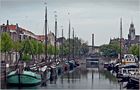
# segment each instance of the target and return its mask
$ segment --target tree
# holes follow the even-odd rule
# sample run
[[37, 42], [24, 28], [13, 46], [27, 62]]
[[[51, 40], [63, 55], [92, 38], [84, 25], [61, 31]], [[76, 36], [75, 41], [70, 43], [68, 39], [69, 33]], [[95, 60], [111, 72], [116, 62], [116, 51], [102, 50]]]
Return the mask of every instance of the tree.
[[15, 41], [14, 44], [13, 48], [16, 53], [16, 62], [18, 58], [18, 52], [21, 50], [22, 46], [21, 42], [19, 41]]
[[102, 51], [103, 56], [112, 57], [117, 57], [118, 55], [119, 52], [120, 54], [120, 48], [118, 44], [105, 44], [107, 45], [102, 45], [100, 49], [101, 53]]
[[47, 51], [48, 49], [47, 53], [50, 55], [54, 55], [54, 50], [55, 52], [54, 47], [54, 45], [53, 47], [50, 43], [47, 48], [48, 48]]
[[64, 56], [67, 56], [69, 53], [68, 47], [65, 47], [63, 48], [64, 52], [63, 51]]
[[81, 53], [85, 55], [87, 52], [88, 54], [89, 49], [87, 43], [82, 43], [81, 48]]
[[45, 47], [44, 44], [43, 44], [40, 42], [38, 42], [38, 50], [37, 55], [38, 53], [38, 59], [40, 59], [40, 55], [45, 52], [43, 51], [45, 50], [44, 47]]
[[1, 51], [5, 53], [5, 59], [6, 61], [8, 58], [6, 58], [7, 57], [6, 54], [7, 53], [8, 53], [12, 50], [13, 46], [13, 42], [9, 34], [5, 32], [4, 31], [1, 35]]
[[35, 40], [31, 39], [30, 41], [31, 45], [31, 54], [34, 61], [35, 61], [35, 58], [38, 53], [38, 42]]
[[140, 45], [134, 45], [129, 48], [129, 53], [131, 53], [137, 56], [138, 57], [139, 57]]
[[32, 51], [34, 47], [33, 46], [30, 40], [28, 39], [25, 40], [21, 42], [22, 44], [21, 51], [20, 52], [20, 56], [22, 60], [27, 61], [31, 60], [32, 59], [28, 57], [32, 57], [30, 56], [33, 55], [33, 51]]

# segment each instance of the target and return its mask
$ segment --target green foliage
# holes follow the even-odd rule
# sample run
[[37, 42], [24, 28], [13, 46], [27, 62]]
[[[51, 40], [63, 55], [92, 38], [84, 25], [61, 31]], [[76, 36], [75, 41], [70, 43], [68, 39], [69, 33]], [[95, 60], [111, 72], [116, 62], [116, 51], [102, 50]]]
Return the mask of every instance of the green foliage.
[[17, 41], [15, 41], [14, 44], [13, 49], [17, 52], [19, 52], [21, 50], [22, 46], [21, 42]]
[[107, 45], [102, 45], [100, 49], [101, 53], [102, 51], [103, 56], [113, 57], [117, 57], [118, 53], [120, 53], [120, 48], [118, 44], [105, 44]]
[[37, 53], [40, 54], [44, 53], [45, 48], [44, 50], [44, 44], [43, 44], [40, 42], [38, 42], [38, 49]]
[[54, 55], [54, 50], [55, 52], [54, 47], [55, 46], [49, 45], [48, 45], [47, 49], [48, 47], [47, 51], [48, 49], [47, 53], [51, 55]]
[[47, 49], [48, 51], [47, 50], [48, 54], [53, 55], [56, 53], [56, 55], [60, 54], [59, 53], [59, 49], [60, 48], [56, 47], [56, 52], [55, 51], [55, 47], [54, 46], [49, 44], [47, 48], [49, 49]]
[[81, 50], [82, 54], [86, 54], [89, 50], [87, 43], [83, 43], [81, 46]]
[[[74, 48], [73, 45], [73, 39], [70, 39], [70, 43], [69, 44], [69, 40], [68, 38], [65, 42], [64, 40], [63, 48], [64, 52], [63, 53], [65, 56], [69, 54], [69, 46], [70, 48], [70, 56], [73, 52], [73, 47], [74, 49], [74, 54], [77, 55], [82, 55], [86, 54], [89, 50], [88, 51], [88, 47], [87, 43], [83, 42], [82, 41], [82, 40], [77, 38], [76, 36], [74, 39]], [[61, 51], [62, 50], [61, 46], [62, 47], [61, 45], [60, 50]]]
[[30, 39], [31, 46], [32, 54], [36, 55], [38, 52], [38, 42], [37, 41], [32, 39], [31, 41]]
[[139, 56], [140, 46], [138, 45], [134, 45], [129, 48], [129, 53], [131, 53], [137, 56]]
[[24, 53], [22, 56], [22, 60], [25, 61], [30, 61], [31, 59], [31, 55], [27, 54]]
[[32, 54], [32, 51], [34, 47], [33, 46], [30, 40], [29, 39], [25, 39], [27, 40], [22, 41], [22, 52], [26, 54]]
[[8, 52], [12, 50], [13, 46], [13, 42], [9, 34], [5, 32], [4, 31], [1, 35], [1, 51], [4, 52]]
[[68, 47], [66, 47], [63, 49], [64, 51], [63, 53], [65, 57], [67, 55], [69, 54], [69, 50]]

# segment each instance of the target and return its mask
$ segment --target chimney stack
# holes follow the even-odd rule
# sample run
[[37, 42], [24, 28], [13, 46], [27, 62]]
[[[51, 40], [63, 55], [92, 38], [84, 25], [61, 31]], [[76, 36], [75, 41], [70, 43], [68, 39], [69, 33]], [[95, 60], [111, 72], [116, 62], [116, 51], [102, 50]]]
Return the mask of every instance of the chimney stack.
[[9, 25], [9, 20], [7, 20], [7, 25]]
[[94, 47], [94, 34], [92, 34], [92, 51]]

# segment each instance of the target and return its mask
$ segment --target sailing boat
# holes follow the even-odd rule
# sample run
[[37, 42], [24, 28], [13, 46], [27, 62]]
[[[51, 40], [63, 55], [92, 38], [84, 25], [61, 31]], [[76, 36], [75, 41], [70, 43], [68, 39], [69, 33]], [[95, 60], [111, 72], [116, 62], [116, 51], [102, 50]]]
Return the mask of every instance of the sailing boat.
[[[68, 37], [68, 40], [69, 40], [69, 55], [68, 55], [68, 64], [69, 64], [69, 70], [71, 71], [72, 70], [74, 69], [74, 63], [73, 63], [73, 60], [71, 60], [71, 54], [70, 54], [71, 52], [70, 52], [70, 32], [71, 32], [71, 24], [69, 19], [69, 33], [68, 33], [69, 35], [68, 35], [69, 37]], [[73, 36], [74, 36], [74, 30], [73, 30]], [[74, 38], [73, 38], [74, 39]], [[73, 44], [74, 44], [74, 43]], [[74, 47], [73, 47], [74, 48]], [[74, 51], [73, 52], [74, 52]], [[74, 55], [74, 54], [73, 54]], [[73, 57], [74, 57], [74, 56]], [[73, 59], [74, 59], [74, 58]]]
[[[50, 73], [51, 71], [50, 79], [52, 82], [52, 80], [57, 78], [58, 74], [58, 71], [56, 66], [57, 62], [56, 53], [56, 47], [57, 33], [57, 16], [55, 13], [55, 44], [54, 42], [55, 46], [55, 51], [54, 58], [54, 62], [50, 67]], [[56, 13], [56, 11], [54, 12]]]
[[[21, 70], [19, 67], [17, 70], [10, 72], [7, 76], [7, 84], [10, 85], [25, 86], [35, 86], [40, 84], [42, 80], [41, 79], [41, 75], [39, 74], [37, 74], [31, 71], [29, 71], [30, 69], [30, 67], [28, 71], [24, 70]], [[46, 37], [47, 33], [47, 8], [46, 6], [45, 21], [45, 45], [47, 45], [47, 35]], [[45, 72], [45, 77], [46, 79], [50, 79], [50, 72]], [[47, 67], [48, 66], [45, 66], [41, 68], [40, 67], [40, 71], [46, 71]], [[45, 48], [45, 55], [46, 55], [45, 59], [47, 60], [47, 50], [46, 49], [48, 48]], [[17, 23], [16, 28], [17, 26], [17, 33], [19, 29], [18, 24]], [[21, 53], [20, 51], [20, 58], [22, 54]], [[18, 63], [19, 65], [19, 60]]]
[[[19, 59], [17, 65], [20, 67], [18, 68], [14, 71], [11, 71], [7, 76], [7, 84], [10, 85], [25, 86], [35, 86], [40, 84], [41, 82], [41, 75], [35, 73], [31, 71], [21, 70], [21, 62], [19, 60], [22, 58]], [[19, 29], [18, 24], [16, 24], [17, 30], [18, 32]], [[22, 57], [22, 52], [20, 52], [20, 57]]]
[[41, 82], [41, 75], [35, 73], [30, 71], [24, 71], [21, 73], [17, 73], [17, 71], [13, 71], [9, 73], [7, 77], [7, 81], [8, 85], [16, 85], [14, 86], [18, 85], [19, 87], [19, 85], [24, 86], [35, 86], [40, 84]]

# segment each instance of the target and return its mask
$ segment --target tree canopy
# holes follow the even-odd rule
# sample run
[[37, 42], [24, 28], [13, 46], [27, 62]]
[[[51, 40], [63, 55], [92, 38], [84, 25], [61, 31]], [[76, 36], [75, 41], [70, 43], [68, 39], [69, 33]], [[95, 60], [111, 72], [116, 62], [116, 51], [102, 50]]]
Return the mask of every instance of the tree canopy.
[[102, 52], [103, 56], [112, 57], [117, 57], [118, 55], [119, 52], [120, 54], [120, 48], [118, 44], [105, 44], [107, 45], [102, 45], [100, 51]]
[[137, 56], [138, 57], [139, 57], [140, 45], [134, 45], [129, 48], [129, 53], [131, 53]]
[[1, 35], [1, 47], [0, 47], [2, 52], [8, 52], [12, 50], [13, 46], [13, 42], [9, 34], [5, 32], [4, 31]]

